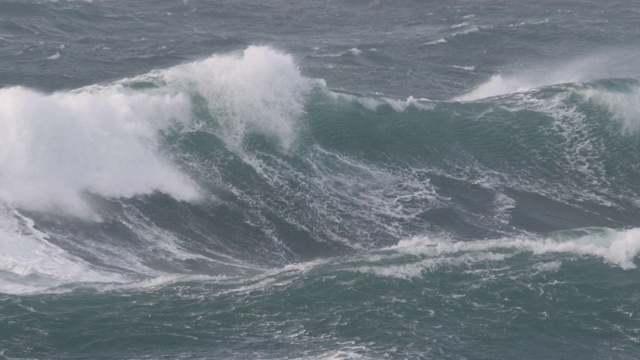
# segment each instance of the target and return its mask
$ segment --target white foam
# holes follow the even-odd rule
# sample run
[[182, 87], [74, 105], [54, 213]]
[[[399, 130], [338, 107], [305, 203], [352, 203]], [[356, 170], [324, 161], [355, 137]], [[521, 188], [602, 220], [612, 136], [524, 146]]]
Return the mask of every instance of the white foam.
[[486, 253], [478, 253], [474, 254], [465, 254], [457, 256], [440, 256], [432, 257], [416, 262], [400, 265], [362, 266], [353, 270], [360, 272], [373, 274], [377, 276], [407, 279], [418, 277], [427, 272], [431, 272], [443, 266], [459, 266], [488, 261], [499, 261], [504, 260], [507, 256], [506, 254]]
[[475, 66], [465, 66], [455, 65], [451, 65], [452, 68], [460, 69], [468, 71], [473, 71], [475, 70]]
[[597, 231], [593, 230], [580, 237], [569, 239], [547, 238], [538, 239], [532, 238], [511, 238], [462, 242], [463, 241], [448, 241], [440, 239], [436, 240], [425, 237], [416, 237], [401, 241], [391, 249], [406, 253], [425, 256], [434, 258], [452, 254], [467, 255], [475, 253], [492, 254], [504, 254], [505, 249], [513, 254], [521, 252], [529, 252], [535, 255], [555, 253], [563, 253], [584, 256], [593, 256], [598, 257], [610, 264], [626, 269], [633, 269], [637, 267], [633, 260], [640, 254], [640, 228], [625, 230], [601, 229]]
[[380, 99], [385, 103], [389, 105], [397, 112], [403, 112], [409, 108], [412, 107], [422, 110], [430, 110], [434, 108], [434, 104], [429, 99], [423, 98], [419, 98], [417, 99], [410, 95], [406, 100], [402, 100], [387, 98]]
[[[128, 198], [160, 191], [182, 201], [198, 201], [204, 196], [196, 184], [162, 153], [161, 134], [208, 126], [233, 150], [242, 151], [243, 141], [248, 134], [259, 133], [274, 138], [285, 151], [294, 146], [306, 96], [314, 84], [324, 84], [302, 77], [291, 56], [266, 47], [250, 47], [241, 53], [221, 55], [105, 85], [97, 85], [69, 91], [46, 94], [22, 87], [0, 89], [0, 205], [6, 212], [0, 216], [0, 291], [15, 293], [30, 292], [75, 282], [122, 282], [128, 279], [98, 270], [54, 245], [15, 209], [58, 212], [91, 220], [99, 220], [85, 194], [91, 193], [108, 198]], [[207, 260], [204, 256], [192, 253], [172, 234], [133, 216], [122, 220], [140, 238], [154, 245], [153, 250], [178, 261]], [[89, 242], [75, 245], [111, 265], [123, 267], [145, 276], [162, 277], [167, 274], [149, 268], [134, 251], [110, 248], [108, 243]], [[202, 124], [200, 119], [193, 118], [191, 98], [196, 95], [204, 99], [217, 124]], [[229, 258], [217, 262], [255, 269]], [[153, 83], [154, 87], [138, 90], [133, 86], [142, 82]]]
[[[495, 189], [503, 187], [518, 189], [547, 196], [570, 206], [575, 206], [574, 201], [587, 201], [610, 207], [620, 206], [612, 199], [619, 198], [619, 194], [613, 194], [612, 180], [606, 168], [607, 148], [601, 137], [594, 137], [592, 122], [580, 107], [574, 104], [576, 95], [580, 96], [608, 107], [611, 112], [629, 110], [628, 115], [615, 115], [627, 130], [632, 129], [637, 119], [633, 117], [634, 105], [633, 100], [636, 94], [625, 89], [624, 93], [604, 89], [600, 86], [587, 83], [560, 87], [568, 90], [555, 93], [552, 97], [535, 90], [524, 93], [512, 95], [499, 101], [501, 108], [513, 112], [527, 110], [545, 114], [551, 119], [551, 124], [544, 132], [550, 132], [564, 139], [557, 144], [562, 148], [553, 160], [559, 168], [565, 169], [567, 176], [563, 182], [548, 184], [526, 171], [507, 176], [491, 169], [477, 162], [455, 170], [459, 179], [477, 182], [473, 179], [480, 177], [480, 185]], [[609, 95], [617, 101], [607, 102]], [[480, 113], [477, 118], [482, 118], [485, 113]], [[545, 161], [549, 159], [535, 159]]]
[[493, 202], [494, 208], [494, 221], [498, 223], [503, 225], [507, 225], [511, 217], [511, 210], [515, 208], [516, 202], [515, 200], [502, 193], [497, 193]]
[[92, 287], [98, 291], [105, 292], [124, 290], [138, 290], [147, 291], [150, 289], [158, 289], [178, 283], [185, 282], [192, 282], [196, 281], [201, 282], [213, 282], [222, 281], [230, 279], [229, 277], [222, 275], [217, 276], [199, 275], [177, 275], [161, 275], [133, 282], [120, 283], [116, 282], [106, 283], [94, 283]]
[[357, 346], [351, 345], [338, 350], [333, 350], [329, 351], [316, 355], [305, 356], [298, 358], [293, 359], [300, 360], [347, 360], [366, 359], [370, 359], [370, 357], [361, 354], [362, 352], [366, 353], [370, 350], [364, 346]]
[[514, 27], [518, 27], [534, 25], [538, 25], [545, 24], [549, 23], [550, 20], [547, 18], [543, 19], [530, 21], [522, 21], [518, 23], [509, 24], [508, 27], [512, 28]]
[[447, 40], [444, 38], [439, 38], [439, 39], [428, 42], [424, 45], [434, 45], [447, 43]]
[[60, 58], [61, 56], [60, 52], [56, 52], [56, 53], [46, 58], [48, 60], [56, 60]]
[[159, 154], [157, 135], [160, 130], [168, 129], [178, 119], [189, 119], [188, 102], [186, 96], [178, 94], [134, 93], [116, 85], [105, 87], [84, 88], [73, 92], [63, 92], [46, 95], [21, 87], [0, 89], [0, 154], [0, 201], [19, 207], [41, 211], [59, 211], [86, 218], [92, 217], [91, 209], [82, 196], [86, 191], [106, 197], [130, 197], [160, 191], [168, 194], [179, 200], [192, 201], [200, 197], [195, 184]]
[[454, 98], [455, 101], [469, 101], [501, 95], [521, 92], [545, 86], [564, 83], [585, 81], [603, 76], [606, 72], [607, 67], [613, 60], [609, 57], [600, 54], [596, 54], [554, 64], [546, 64], [546, 66], [533, 67], [529, 69], [508, 74], [498, 74], [491, 76], [489, 80], [466, 93]]
[[[159, 147], [159, 134], [177, 127], [200, 127], [192, 117], [190, 97], [196, 94], [203, 97], [218, 126], [209, 127], [233, 150], [241, 151], [246, 135], [260, 133], [275, 139], [286, 152], [296, 141], [300, 118], [304, 111], [305, 97], [313, 85], [323, 83], [302, 77], [292, 57], [267, 47], [251, 46], [241, 53], [213, 56], [207, 59], [123, 80], [111, 85], [86, 87], [74, 91], [43, 94], [20, 86], [0, 90], [0, 201], [15, 206], [38, 211], [60, 211], [72, 215], [96, 219], [83, 195], [87, 192], [110, 198], [126, 198], [160, 191], [182, 201], [196, 201], [202, 197], [196, 184], [163, 156]], [[160, 86], [149, 90], [130, 90], [130, 84], [147, 80]]]
[[527, 67], [513, 71], [504, 71], [491, 77], [488, 81], [453, 99], [457, 101], [470, 101], [495, 96], [520, 92], [551, 85], [576, 82], [582, 82], [610, 78], [639, 78], [640, 70], [636, 60], [639, 54], [636, 49], [610, 48], [596, 49], [592, 52], [573, 58], [555, 61], [541, 60]]
[[535, 264], [531, 267], [535, 270], [539, 272], [558, 272], [562, 265], [562, 261], [551, 261], [549, 262], [543, 262]]
[[[318, 147], [317, 153], [323, 155], [310, 163], [314, 168], [313, 184], [324, 193], [331, 193], [336, 196], [330, 196], [330, 200], [316, 209], [322, 211], [322, 218], [334, 223], [336, 227], [344, 226], [344, 220], [338, 215], [345, 209], [354, 209], [359, 219], [366, 219], [385, 229], [390, 233], [401, 237], [402, 230], [398, 223], [390, 223], [379, 218], [412, 219], [425, 210], [425, 206], [437, 206], [442, 202], [435, 189], [429, 181], [423, 179], [418, 169], [411, 169], [407, 171], [392, 171], [375, 167], [371, 164], [363, 163], [342, 155], [325, 151]], [[362, 234], [356, 239], [342, 239], [339, 235], [331, 240], [342, 241], [352, 247], [361, 246], [363, 240], [368, 238], [366, 234]], [[364, 243], [365, 247], [371, 246], [375, 239], [370, 239], [370, 243]], [[333, 171], [332, 167], [336, 167], [338, 171]], [[350, 171], [343, 171], [346, 167]]]
[[470, 27], [461, 31], [453, 33], [452, 36], [466, 35], [467, 34], [480, 31], [480, 30], [477, 26], [473, 25], [475, 26], [470, 26]]
[[[223, 252], [215, 253], [217, 259], [198, 254], [185, 249], [181, 240], [172, 232], [157, 226], [134, 207], [125, 207], [124, 215], [120, 220], [123, 226], [126, 226], [131, 232], [136, 234], [136, 238], [147, 243], [145, 252], [150, 252], [167, 260], [176, 260], [180, 261], [189, 260], [194, 260], [232, 267], [256, 270], [264, 270], [261, 268], [235, 259]], [[133, 270], [139, 273], [151, 276], [165, 275], [165, 274], [154, 271], [143, 265], [144, 261], [134, 254], [125, 254], [124, 248], [113, 249], [113, 253], [120, 253], [126, 262], [120, 266]], [[113, 265], [113, 261], [107, 258], [103, 260]]]
[[1, 206], [0, 211], [0, 263], [0, 293], [20, 294], [38, 292], [70, 282], [124, 282], [129, 280], [120, 275], [95, 269], [81, 259], [71, 255], [48, 241], [47, 235], [36, 229], [32, 220], [16, 211]]
[[363, 51], [359, 49], [356, 47], [349, 49], [348, 51], [352, 54], [357, 56], [362, 54]]
[[617, 120], [621, 121], [624, 130], [630, 133], [637, 132], [640, 128], [640, 103], [640, 86], [635, 86], [628, 91], [624, 92], [611, 91], [595, 88], [586, 89], [579, 92], [586, 99], [607, 107], [610, 112], [614, 115]]
[[299, 119], [304, 112], [305, 97], [312, 87], [317, 82], [303, 77], [291, 56], [263, 46], [251, 46], [241, 53], [221, 56], [213, 56], [205, 60], [176, 67], [157, 74], [167, 82], [169, 86], [194, 90], [207, 99], [209, 110], [219, 123], [220, 138], [231, 148], [240, 149], [244, 138], [251, 133], [261, 133], [276, 139], [284, 150], [290, 149], [295, 142], [298, 133]]
[[559, 234], [555, 237], [539, 238], [532, 236], [526, 237], [468, 241], [456, 241], [442, 237], [434, 238], [424, 236], [411, 238], [401, 241], [395, 246], [388, 248], [382, 252], [376, 252], [362, 256], [367, 265], [357, 265], [349, 270], [378, 276], [411, 280], [444, 267], [462, 267], [471, 272], [492, 272], [496, 270], [508, 269], [510, 265], [505, 266], [505, 260], [524, 253], [530, 253], [532, 257], [551, 254], [558, 254], [551, 259], [547, 257], [529, 267], [529, 274], [544, 272], [558, 272], [562, 266], [564, 255], [568, 255], [567, 259], [574, 261], [591, 257], [601, 258], [605, 263], [628, 270], [637, 268], [634, 260], [640, 253], [640, 228], [625, 230], [601, 229], [583, 229], [583, 235], [579, 237]]
[[525, 91], [530, 89], [535, 86], [530, 80], [517, 77], [504, 78], [502, 75], [498, 74], [499, 75], [494, 75], [487, 81], [469, 92], [453, 99], [457, 101], [468, 101], [505, 94]]
[[360, 104], [365, 108], [372, 111], [378, 110], [381, 106], [386, 105], [391, 106], [394, 111], [399, 112], [403, 112], [412, 107], [422, 110], [432, 110], [435, 104], [430, 100], [426, 98], [419, 98], [417, 99], [411, 96], [404, 100], [381, 97], [359, 96], [331, 91], [325, 89], [326, 94], [335, 100], [342, 99]]

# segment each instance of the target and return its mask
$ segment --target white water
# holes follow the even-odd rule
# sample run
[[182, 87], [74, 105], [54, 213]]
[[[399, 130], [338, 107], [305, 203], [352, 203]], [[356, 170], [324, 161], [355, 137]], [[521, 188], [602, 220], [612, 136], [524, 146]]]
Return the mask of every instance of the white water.
[[197, 186], [160, 154], [158, 132], [172, 126], [173, 122], [188, 115], [188, 103], [185, 95], [177, 94], [133, 93], [117, 85], [106, 87], [81, 89], [75, 92], [44, 94], [28, 89], [17, 87], [0, 90], [0, 159], [0, 201], [12, 206], [40, 211], [58, 211], [83, 218], [95, 218], [83, 195], [87, 192], [110, 198], [130, 197], [162, 191], [180, 200], [191, 201], [199, 199]]
[[[275, 138], [286, 151], [296, 140], [298, 121], [303, 112], [304, 98], [313, 82], [302, 77], [291, 57], [267, 47], [250, 47], [241, 54], [222, 55], [125, 80], [110, 85], [86, 87], [74, 91], [45, 94], [19, 86], [0, 90], [0, 202], [16, 207], [39, 211], [56, 211], [79, 217], [98, 220], [83, 195], [87, 192], [109, 198], [128, 198], [160, 191], [182, 201], [196, 201], [203, 197], [198, 186], [163, 154], [160, 147], [161, 133], [182, 126], [198, 127], [191, 115], [192, 105], [190, 97], [196, 94], [204, 98], [211, 114], [218, 123], [217, 133], [231, 149], [240, 150], [244, 139], [250, 133], [257, 132]], [[156, 89], [135, 91], [129, 88], [129, 84], [149, 79], [160, 86]]]
[[640, 73], [640, 69], [634, 60], [638, 54], [625, 50], [607, 49], [606, 51], [596, 52], [572, 59], [550, 63], [542, 61], [537, 65], [514, 71], [507, 71], [493, 75], [490, 79], [467, 92], [452, 99], [456, 101], [470, 101], [502, 95], [527, 91], [545, 86], [567, 83], [574, 83], [614, 77], [635, 77]]
[[598, 89], [586, 89], [580, 92], [586, 100], [592, 101], [606, 107], [616, 120], [621, 122], [624, 130], [628, 133], [636, 133], [640, 128], [640, 87], [634, 86], [631, 91], [625, 92], [605, 91]]
[[81, 259], [71, 255], [48, 241], [47, 235], [36, 229], [32, 220], [16, 211], [0, 207], [0, 275], [0, 293], [20, 294], [38, 292], [67, 283], [88, 282], [125, 282], [129, 280], [118, 274], [97, 270]]
[[[37, 230], [33, 221], [21, 214], [20, 209], [39, 212], [52, 212], [89, 221], [101, 221], [88, 199], [88, 193], [107, 198], [129, 198], [161, 191], [179, 201], [200, 201], [207, 195], [161, 148], [164, 133], [205, 128], [216, 133], [231, 150], [241, 153], [244, 139], [250, 133], [260, 133], [276, 140], [284, 151], [294, 146], [306, 95], [315, 82], [302, 77], [292, 57], [267, 47], [250, 47], [241, 53], [221, 55], [105, 85], [95, 85], [75, 90], [47, 94], [23, 87], [0, 88], [0, 210], [0, 292], [19, 293], [38, 291], [69, 283], [84, 282], [128, 282], [126, 278], [99, 270], [50, 242], [47, 234]], [[177, 239], [151, 223], [138, 222], [125, 224], [167, 258], [207, 260], [182, 248]], [[107, 264], [117, 265], [150, 276], [165, 276], [152, 272], [135, 254], [122, 250], [118, 259], [108, 259], [119, 250], [107, 251], [109, 244], [91, 245], [91, 241], [75, 246], [92, 253]], [[194, 95], [203, 98], [217, 126], [202, 123], [192, 115]], [[153, 86], [135, 90], [135, 85], [149, 81]], [[239, 266], [232, 258], [230, 264]]]
[[518, 254], [529, 253], [533, 256], [556, 254], [555, 259], [551, 264], [538, 265], [539, 270], [556, 270], [560, 268], [562, 259], [568, 259], [572, 256], [599, 258], [607, 264], [627, 270], [638, 268], [634, 260], [640, 253], [640, 228], [625, 230], [597, 229], [586, 229], [583, 235], [578, 237], [559, 234], [556, 238], [536, 238], [528, 237], [470, 241], [452, 241], [440, 238], [416, 237], [404, 240], [389, 249], [394, 251], [393, 256], [411, 255], [417, 257], [415, 261], [400, 265], [372, 265], [360, 267], [355, 270], [385, 277], [405, 278], [406, 279], [420, 276], [443, 266], [468, 266], [473, 264], [499, 262]]
[[231, 148], [238, 150], [242, 147], [243, 140], [249, 133], [259, 133], [275, 138], [283, 150], [289, 150], [295, 143], [300, 124], [299, 120], [304, 112], [305, 97], [316, 82], [302, 76], [291, 56], [263, 46], [251, 46], [241, 53], [221, 56], [213, 56], [207, 59], [165, 70], [155, 75], [167, 82], [170, 87], [188, 91], [195, 91], [206, 99], [210, 113], [219, 125], [219, 137]]

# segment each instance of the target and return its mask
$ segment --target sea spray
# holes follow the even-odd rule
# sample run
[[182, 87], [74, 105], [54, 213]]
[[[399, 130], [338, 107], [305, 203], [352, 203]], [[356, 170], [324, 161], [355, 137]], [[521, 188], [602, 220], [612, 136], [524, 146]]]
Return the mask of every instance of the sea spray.
[[197, 185], [158, 153], [158, 132], [168, 128], [176, 121], [187, 118], [188, 104], [184, 95], [134, 93], [115, 85], [71, 92], [44, 94], [25, 88], [17, 87], [0, 90], [0, 119], [0, 199], [9, 205], [39, 211], [61, 211], [84, 218], [91, 218], [95, 215], [83, 197], [84, 191], [109, 198], [130, 197], [159, 191], [167, 193], [180, 200], [192, 201], [200, 198]]

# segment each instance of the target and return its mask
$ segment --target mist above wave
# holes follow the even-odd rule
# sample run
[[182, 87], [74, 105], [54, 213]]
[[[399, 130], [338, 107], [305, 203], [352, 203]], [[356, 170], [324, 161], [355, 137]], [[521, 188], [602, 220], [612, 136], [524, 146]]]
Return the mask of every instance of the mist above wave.
[[609, 50], [587, 54], [583, 56], [561, 61], [541, 61], [537, 65], [513, 71], [506, 71], [492, 75], [488, 80], [465, 93], [453, 98], [454, 101], [471, 101], [491, 97], [527, 91], [538, 88], [557, 84], [582, 82], [610, 78], [636, 77], [640, 75], [640, 70], [633, 60], [638, 54], [627, 50], [607, 49]]

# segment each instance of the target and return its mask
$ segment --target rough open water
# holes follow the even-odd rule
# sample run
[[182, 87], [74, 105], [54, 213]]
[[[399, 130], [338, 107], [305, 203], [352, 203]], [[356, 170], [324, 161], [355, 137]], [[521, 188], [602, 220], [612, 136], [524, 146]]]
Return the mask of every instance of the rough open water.
[[640, 6], [634, 1], [324, 1], [1, 1], [0, 11], [0, 358], [15, 359], [640, 359], [640, 20]]

